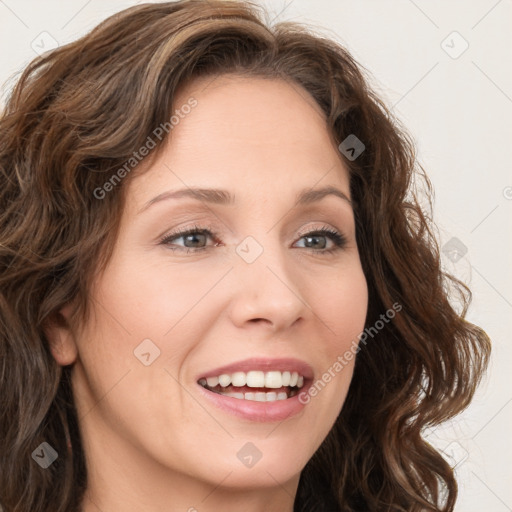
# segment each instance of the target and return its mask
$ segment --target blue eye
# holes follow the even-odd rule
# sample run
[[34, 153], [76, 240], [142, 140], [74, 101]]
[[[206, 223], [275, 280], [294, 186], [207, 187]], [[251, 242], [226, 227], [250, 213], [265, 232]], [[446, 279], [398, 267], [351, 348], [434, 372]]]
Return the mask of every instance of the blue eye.
[[[344, 248], [347, 244], [347, 240], [345, 236], [337, 231], [327, 227], [322, 228], [322, 229], [309, 232], [301, 236], [301, 239], [306, 239], [308, 244], [313, 244], [313, 247], [305, 247], [309, 248], [315, 252], [326, 253], [331, 253]], [[318, 244], [318, 239], [328, 239], [329, 237], [334, 244], [334, 246], [329, 249], [325, 249], [327, 243], [321, 244], [323, 243]], [[321, 248], [317, 248], [319, 244]]]
[[[209, 248], [206, 246], [201, 246], [201, 243], [206, 241], [209, 237], [213, 239], [216, 238], [216, 234], [209, 229], [196, 226], [194, 228], [170, 234], [161, 239], [160, 242], [163, 245], [167, 245], [172, 251], [181, 251], [186, 250], [186, 252], [195, 252]], [[173, 247], [171, 243], [172, 242], [180, 238], [192, 245], [183, 247], [177, 246]]]
[[[209, 238], [215, 241], [218, 241], [218, 236], [211, 228], [195, 226], [193, 228], [173, 233], [166, 235], [160, 240], [160, 244], [166, 246], [173, 251], [186, 252], [186, 253], [197, 252], [207, 249], [212, 246], [206, 245]], [[315, 253], [322, 254], [329, 254], [344, 248], [347, 244], [347, 240], [345, 236], [332, 228], [324, 227], [322, 229], [311, 231], [300, 236], [300, 240], [304, 239], [309, 246], [303, 247]], [[334, 245], [330, 248], [326, 248], [327, 242], [322, 243], [321, 239], [330, 239]], [[173, 242], [180, 239], [184, 240], [184, 246], [177, 245]], [[215, 243], [214, 247], [221, 244]]]

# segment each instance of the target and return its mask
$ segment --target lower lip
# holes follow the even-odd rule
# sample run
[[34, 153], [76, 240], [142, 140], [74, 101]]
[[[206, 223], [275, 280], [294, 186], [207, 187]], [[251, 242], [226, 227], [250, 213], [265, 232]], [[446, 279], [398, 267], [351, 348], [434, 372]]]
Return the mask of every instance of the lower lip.
[[304, 409], [305, 405], [299, 401], [299, 395], [308, 391], [309, 384], [303, 386], [298, 394], [285, 400], [278, 400], [270, 402], [261, 402], [234, 398], [210, 391], [198, 384], [201, 392], [206, 399], [222, 410], [239, 417], [250, 421], [265, 422], [282, 421], [298, 414]]

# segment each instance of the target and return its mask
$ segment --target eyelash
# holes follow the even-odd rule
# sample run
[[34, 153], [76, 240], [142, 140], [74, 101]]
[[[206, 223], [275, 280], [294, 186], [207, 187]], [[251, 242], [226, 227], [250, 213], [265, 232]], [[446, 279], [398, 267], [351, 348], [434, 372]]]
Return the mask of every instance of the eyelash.
[[[186, 253], [196, 253], [208, 249], [208, 246], [196, 248], [178, 247], [170, 247], [170, 242], [180, 238], [199, 233], [208, 235], [212, 240], [218, 240], [218, 235], [210, 226], [202, 227], [195, 225], [193, 228], [167, 234], [160, 239], [159, 244], [164, 245], [169, 245], [168, 248], [173, 251], [186, 251]], [[309, 236], [325, 236], [329, 238], [333, 241], [334, 245], [331, 249], [320, 249], [304, 248], [312, 252], [325, 255], [329, 255], [342, 249], [347, 245], [347, 240], [345, 236], [332, 228], [328, 226], [323, 226], [322, 228], [310, 231], [300, 235], [299, 239]]]

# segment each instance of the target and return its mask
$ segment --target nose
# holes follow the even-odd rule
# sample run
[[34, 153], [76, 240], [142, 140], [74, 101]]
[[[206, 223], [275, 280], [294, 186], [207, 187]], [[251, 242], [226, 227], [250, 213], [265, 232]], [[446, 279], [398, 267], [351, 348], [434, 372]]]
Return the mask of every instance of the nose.
[[305, 319], [309, 307], [299, 288], [300, 280], [298, 269], [295, 273], [285, 253], [286, 249], [282, 247], [265, 247], [263, 252], [256, 261], [249, 263], [237, 256], [232, 275], [234, 282], [231, 292], [232, 296], [230, 314], [232, 321], [237, 327], [246, 328], [252, 324], [262, 324], [274, 333], [281, 332]]

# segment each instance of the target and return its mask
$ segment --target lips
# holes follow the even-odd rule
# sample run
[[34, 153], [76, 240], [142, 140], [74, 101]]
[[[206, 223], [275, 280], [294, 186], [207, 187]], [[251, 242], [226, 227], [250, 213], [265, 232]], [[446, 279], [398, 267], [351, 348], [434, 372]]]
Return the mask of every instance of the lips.
[[313, 370], [307, 363], [294, 359], [248, 359], [212, 370], [200, 376], [197, 381], [208, 398], [219, 407], [249, 419], [261, 421], [279, 419], [284, 419], [299, 412], [303, 406], [298, 400], [297, 394], [310, 386], [313, 379]]

